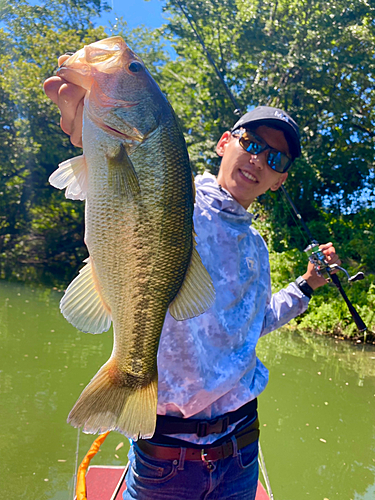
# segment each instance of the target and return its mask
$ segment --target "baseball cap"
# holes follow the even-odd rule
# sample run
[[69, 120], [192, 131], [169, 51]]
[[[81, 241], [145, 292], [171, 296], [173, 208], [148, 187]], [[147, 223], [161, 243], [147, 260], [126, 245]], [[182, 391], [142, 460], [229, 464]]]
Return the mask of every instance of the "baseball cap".
[[301, 155], [300, 136], [299, 128], [297, 124], [287, 113], [280, 109], [267, 106], [260, 106], [243, 115], [235, 124], [231, 130], [232, 131], [250, 124], [258, 126], [259, 125], [265, 125], [272, 128], [281, 129], [284, 133], [289, 146], [290, 153], [294, 159]]

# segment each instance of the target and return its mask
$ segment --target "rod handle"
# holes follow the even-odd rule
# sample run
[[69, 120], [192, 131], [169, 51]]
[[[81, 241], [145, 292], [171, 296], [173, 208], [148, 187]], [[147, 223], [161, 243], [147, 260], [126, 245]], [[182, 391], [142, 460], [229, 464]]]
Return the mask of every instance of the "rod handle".
[[359, 331], [359, 332], [363, 332], [367, 330], [367, 327], [357, 311], [350, 301], [345, 292], [337, 275], [335, 274], [330, 274], [330, 277], [332, 281], [336, 287], [339, 291], [346, 303], [356, 325]]

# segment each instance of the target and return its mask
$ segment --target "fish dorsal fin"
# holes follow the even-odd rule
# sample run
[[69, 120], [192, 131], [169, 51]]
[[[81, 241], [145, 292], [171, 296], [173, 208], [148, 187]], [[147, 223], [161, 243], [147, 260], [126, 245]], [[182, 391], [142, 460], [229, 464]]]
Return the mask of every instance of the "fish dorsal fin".
[[178, 293], [169, 306], [169, 313], [177, 320], [184, 320], [198, 316], [211, 307], [215, 299], [215, 290], [210, 275], [204, 266], [194, 244], [191, 260], [181, 287]]
[[53, 172], [49, 178], [50, 184], [58, 189], [62, 189], [66, 188], [65, 195], [66, 198], [76, 200], [82, 200], [86, 199], [88, 186], [88, 172], [85, 157], [83, 155], [67, 160], [60, 164], [58, 169]]
[[60, 303], [60, 309], [65, 318], [74, 326], [81, 331], [88, 333], [101, 333], [109, 329], [112, 321], [109, 307], [104, 302], [97, 288], [92, 262], [90, 257], [85, 260], [86, 266], [81, 269], [78, 276], [74, 279], [68, 287]]
[[121, 197], [125, 197], [129, 199], [134, 197], [141, 192], [136, 171], [124, 145], [121, 143], [116, 151], [113, 155], [107, 155], [108, 171], [108, 183], [114, 194]]

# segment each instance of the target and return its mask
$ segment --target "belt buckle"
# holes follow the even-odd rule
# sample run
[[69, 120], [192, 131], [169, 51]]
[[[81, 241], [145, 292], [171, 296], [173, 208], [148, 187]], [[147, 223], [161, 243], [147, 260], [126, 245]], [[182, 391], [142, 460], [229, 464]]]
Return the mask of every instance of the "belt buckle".
[[229, 424], [229, 416], [227, 416], [218, 418], [214, 420], [210, 421], [198, 421], [197, 432], [198, 437], [204, 437], [213, 432], [218, 433], [223, 433], [227, 431]]
[[208, 432], [208, 425], [209, 425], [207, 421], [199, 421], [198, 424], [197, 429], [197, 433], [198, 437], [203, 437], [207, 436]]
[[201, 449], [201, 460], [206, 463], [209, 463], [209, 460], [207, 460], [207, 451], [206, 453], [205, 449]]
[[222, 419], [222, 427], [221, 432], [223, 433], [227, 431], [229, 424], [229, 416], [227, 415], [226, 417]]

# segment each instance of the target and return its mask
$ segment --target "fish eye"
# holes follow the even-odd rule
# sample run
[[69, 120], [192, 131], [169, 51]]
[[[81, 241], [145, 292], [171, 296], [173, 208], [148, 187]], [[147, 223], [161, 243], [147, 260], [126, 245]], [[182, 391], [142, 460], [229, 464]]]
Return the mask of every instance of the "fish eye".
[[143, 70], [143, 66], [140, 62], [136, 61], [133, 61], [133, 62], [129, 64], [128, 68], [132, 73], [136, 73], [141, 71]]

